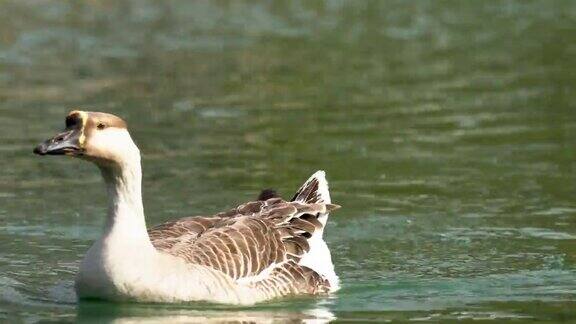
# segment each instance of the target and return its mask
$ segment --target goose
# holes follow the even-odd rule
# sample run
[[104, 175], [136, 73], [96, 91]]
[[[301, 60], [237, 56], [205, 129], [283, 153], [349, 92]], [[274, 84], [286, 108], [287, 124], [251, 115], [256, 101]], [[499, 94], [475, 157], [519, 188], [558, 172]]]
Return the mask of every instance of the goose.
[[65, 155], [92, 162], [98, 167], [105, 182], [108, 196], [107, 216], [103, 232], [86, 253], [80, 265], [75, 281], [75, 289], [78, 299], [99, 299], [118, 301], [173, 303], [199, 301], [224, 304], [249, 305], [277, 298], [299, 295], [326, 295], [339, 290], [339, 278], [335, 273], [331, 255], [322, 235], [330, 212], [340, 206], [332, 204], [324, 171], [317, 171], [302, 186], [290, 201], [283, 200], [272, 191], [263, 191], [258, 200], [245, 203], [235, 208], [210, 216], [187, 217], [171, 221], [146, 229], [141, 190], [141, 153], [129, 134], [126, 122], [119, 117], [108, 113], [73, 110], [66, 116], [64, 131], [38, 145], [33, 152], [39, 155]]

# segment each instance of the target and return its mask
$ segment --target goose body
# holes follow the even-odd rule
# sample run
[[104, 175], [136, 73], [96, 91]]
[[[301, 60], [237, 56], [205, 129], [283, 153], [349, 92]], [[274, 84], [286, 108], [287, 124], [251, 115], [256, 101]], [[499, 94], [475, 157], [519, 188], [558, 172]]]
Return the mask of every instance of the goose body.
[[142, 205], [140, 153], [129, 134], [124, 121], [112, 114], [78, 111], [72, 111], [67, 118], [65, 131], [39, 145], [34, 152], [41, 155], [68, 155], [94, 162], [100, 169], [108, 190], [108, 211], [104, 232], [86, 253], [76, 278], [76, 291], [79, 298], [92, 298], [149, 302], [177, 302], [200, 301], [248, 305], [284, 296], [326, 294], [339, 289], [339, 280], [335, 273], [329, 250], [323, 238], [323, 233], [330, 211], [338, 207], [332, 204], [324, 171], [318, 171], [309, 178], [289, 201], [267, 194], [259, 200], [246, 203], [227, 211], [211, 216], [185, 217], [147, 229]]

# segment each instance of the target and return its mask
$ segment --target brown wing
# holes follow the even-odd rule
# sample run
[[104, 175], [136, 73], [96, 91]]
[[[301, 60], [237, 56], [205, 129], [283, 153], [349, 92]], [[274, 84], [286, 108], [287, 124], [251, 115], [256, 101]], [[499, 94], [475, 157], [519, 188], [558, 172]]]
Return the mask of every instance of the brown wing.
[[[318, 221], [317, 217], [336, 206], [328, 204], [308, 204], [300, 202], [287, 202], [279, 198], [272, 198], [265, 201], [249, 202], [231, 210], [211, 217], [191, 217], [160, 225], [151, 229], [149, 233], [152, 243], [157, 249], [182, 258], [191, 263], [204, 265], [223, 272], [234, 279], [248, 278], [259, 274], [266, 270], [283, 277], [285, 271], [295, 278], [304, 278], [311, 281], [310, 269], [295, 265], [309, 249], [308, 240], [316, 230], [320, 229], [323, 225]], [[313, 276], [316, 281], [322, 280]], [[307, 276], [299, 276], [299, 272]]]
[[291, 260], [276, 266], [267, 278], [253, 283], [250, 285], [257, 289], [270, 298], [292, 294], [309, 294], [328, 293], [330, 289], [329, 281], [313, 270], [305, 266], [300, 265], [295, 261]]
[[188, 217], [165, 223], [156, 226], [148, 230], [149, 238], [156, 249], [166, 252], [168, 252], [174, 248], [178, 249], [178, 245], [181, 244], [194, 241], [200, 235], [209, 229], [214, 227], [218, 223], [222, 221], [222, 217], [214, 216], [207, 217], [201, 216], [194, 217]]

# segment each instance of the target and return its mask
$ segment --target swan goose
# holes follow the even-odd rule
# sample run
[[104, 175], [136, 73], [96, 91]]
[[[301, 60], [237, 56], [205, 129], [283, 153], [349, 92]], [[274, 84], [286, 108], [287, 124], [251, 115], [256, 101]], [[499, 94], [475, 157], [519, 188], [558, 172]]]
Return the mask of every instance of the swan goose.
[[40, 155], [67, 155], [92, 162], [98, 166], [105, 181], [108, 194], [108, 210], [104, 231], [87, 252], [79, 268], [74, 287], [79, 298], [93, 298], [117, 301], [170, 302], [205, 301], [219, 303], [247, 305], [289, 295], [324, 294], [336, 291], [339, 287], [339, 279], [335, 273], [329, 250], [322, 236], [329, 212], [340, 206], [332, 205], [324, 172], [319, 171], [312, 175], [296, 193], [291, 201], [286, 201], [265, 191], [261, 200], [246, 203], [230, 210], [206, 217], [188, 217], [175, 220], [146, 229], [141, 190], [141, 174], [140, 152], [128, 132], [126, 122], [114, 115], [100, 112], [72, 111], [67, 115], [65, 130], [37, 146], [33, 152]]

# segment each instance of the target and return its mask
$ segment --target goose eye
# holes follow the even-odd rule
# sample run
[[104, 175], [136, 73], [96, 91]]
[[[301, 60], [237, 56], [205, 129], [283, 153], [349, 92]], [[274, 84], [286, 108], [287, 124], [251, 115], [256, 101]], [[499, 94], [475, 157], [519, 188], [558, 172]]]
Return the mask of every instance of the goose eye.
[[97, 128], [98, 130], [102, 130], [106, 128], [106, 125], [102, 123], [98, 123]]

